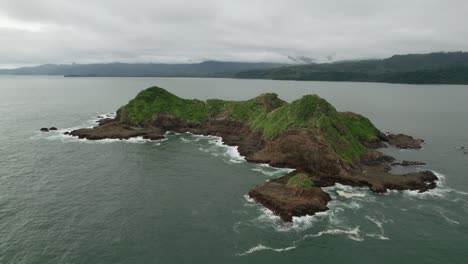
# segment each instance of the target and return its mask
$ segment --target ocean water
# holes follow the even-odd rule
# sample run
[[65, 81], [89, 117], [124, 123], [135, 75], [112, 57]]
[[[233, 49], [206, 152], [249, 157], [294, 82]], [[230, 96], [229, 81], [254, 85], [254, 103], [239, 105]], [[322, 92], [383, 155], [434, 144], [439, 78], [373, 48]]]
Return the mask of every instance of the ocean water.
[[[468, 263], [468, 156], [460, 147], [468, 147], [468, 86], [276, 81], [186, 78], [73, 78], [34, 76], [0, 76], [0, 263], [337, 263]], [[374, 194], [364, 188], [355, 188], [339, 185], [325, 189], [334, 198], [326, 213], [294, 219], [293, 223], [283, 223], [269, 211], [257, 205], [246, 196], [251, 186], [284, 174], [288, 171], [246, 162], [237, 152], [236, 148], [224, 146], [219, 138], [180, 134], [169, 134], [166, 140], [148, 141], [138, 138], [124, 141], [108, 140], [91, 142], [63, 136], [61, 132], [74, 128], [92, 126], [100, 115], [112, 113], [135, 96], [140, 90], [156, 84], [182, 97], [203, 99], [214, 98], [237, 100], [247, 99], [265, 92], [275, 92], [288, 101], [313, 93], [323, 96], [341, 111], [354, 111], [365, 115], [384, 131], [401, 132], [425, 139], [427, 143], [421, 151], [384, 150], [396, 158], [423, 161], [429, 165], [413, 168], [396, 168], [397, 172], [424, 169], [433, 170], [440, 178], [439, 187], [427, 193], [393, 192], [383, 195]], [[38, 128], [58, 126], [59, 132], [41, 133]]]

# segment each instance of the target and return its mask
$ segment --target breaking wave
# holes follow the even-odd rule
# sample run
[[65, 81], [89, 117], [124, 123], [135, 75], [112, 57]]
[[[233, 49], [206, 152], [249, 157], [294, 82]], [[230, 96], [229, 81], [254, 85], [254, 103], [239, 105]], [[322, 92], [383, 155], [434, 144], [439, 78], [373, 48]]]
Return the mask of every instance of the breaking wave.
[[283, 168], [273, 167], [268, 164], [258, 164], [251, 170], [254, 171], [259, 172], [269, 177], [279, 177], [289, 173], [295, 170], [296, 169], [287, 168]]
[[246, 161], [244, 157], [240, 154], [238, 150], [238, 146], [231, 146], [224, 144], [224, 143], [221, 137], [211, 136], [193, 135], [193, 137], [207, 140], [207, 141], [211, 146], [207, 148], [201, 147], [198, 149], [201, 151], [206, 152], [218, 157], [219, 156], [226, 158], [229, 163], [242, 163]]
[[[446, 175], [443, 174], [432, 170], [433, 173], [437, 176], [438, 180], [436, 181], [437, 185], [437, 187], [435, 188], [422, 193], [420, 193], [417, 191], [411, 191], [407, 190], [401, 192], [406, 196], [412, 198], [426, 199], [433, 198], [447, 198], [451, 195], [464, 195], [462, 196], [468, 195], [468, 193], [451, 188], [446, 185]], [[390, 192], [390, 194], [395, 193], [399, 193], [397, 192]]]

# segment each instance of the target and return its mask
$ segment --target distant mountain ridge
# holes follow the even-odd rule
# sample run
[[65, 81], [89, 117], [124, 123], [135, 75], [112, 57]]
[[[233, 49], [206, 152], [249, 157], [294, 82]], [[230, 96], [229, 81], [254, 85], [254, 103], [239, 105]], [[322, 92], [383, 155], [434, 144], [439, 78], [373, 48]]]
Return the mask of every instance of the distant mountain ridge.
[[239, 62], [206, 61], [201, 63], [185, 64], [131, 63], [70, 64], [61, 65], [51, 64], [13, 69], [0, 69], [0, 75], [61, 75], [69, 77], [216, 77], [252, 79], [292, 80], [315, 81], [339, 81], [362, 82], [402, 83], [417, 84], [468, 84], [468, 52], [436, 52], [438, 53], [420, 54], [397, 55], [384, 59], [375, 59], [348, 61], [341, 61], [329, 63], [315, 63], [298, 65], [260, 62], [259, 63]]
[[249, 70], [271, 68], [283, 66], [287, 64], [271, 63], [227, 62], [214, 61], [205, 61], [205, 62], [189, 64], [170, 64], [148, 63], [110, 63], [88, 64], [48, 64], [32, 67], [25, 67], [14, 69], [0, 69], [0, 74], [21, 75], [53, 75], [76, 76], [110, 76], [137, 77], [141, 76], [156, 77], [231, 77], [237, 72]]
[[300, 65], [296, 66], [287, 66], [270, 69], [263, 69], [246, 71], [240, 72], [235, 75], [236, 78], [261, 79], [288, 80], [338, 81], [382, 82], [391, 83], [434, 84], [468, 84], [468, 52], [436, 52], [438, 53], [420, 54], [396, 55], [386, 59], [363, 60], [353, 61], [345, 61], [330, 63]]

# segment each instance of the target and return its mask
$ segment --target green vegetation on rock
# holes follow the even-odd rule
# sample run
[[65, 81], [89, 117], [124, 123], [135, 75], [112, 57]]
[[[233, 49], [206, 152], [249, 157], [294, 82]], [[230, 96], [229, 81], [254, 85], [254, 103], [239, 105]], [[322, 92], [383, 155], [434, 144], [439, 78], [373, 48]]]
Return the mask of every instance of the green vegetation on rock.
[[137, 123], [145, 123], [151, 121], [153, 118], [155, 113], [167, 113], [172, 114], [184, 120], [194, 122], [199, 122], [207, 120], [208, 116], [207, 115], [208, 108], [205, 102], [198, 100], [183, 99], [159, 87], [152, 87], [142, 91], [132, 100], [128, 104], [122, 108], [122, 117], [126, 117], [130, 122]]
[[256, 79], [293, 80], [334, 81], [373, 82], [398, 83], [423, 84], [468, 84], [468, 52], [436, 52], [438, 53], [421, 54], [396, 55], [386, 59], [363, 60], [353, 61], [342, 61], [331, 63], [316, 63], [304, 65], [286, 66], [273, 68], [250, 70], [236, 73], [235, 77], [239, 78]]
[[309, 189], [313, 187], [314, 186], [314, 182], [305, 174], [301, 173], [295, 175], [288, 180], [287, 186], [304, 189]]
[[360, 140], [370, 140], [376, 137], [379, 132], [379, 130], [373, 125], [369, 119], [361, 115], [350, 112], [342, 112], [341, 117], [343, 122], [349, 131], [356, 137]]
[[310, 129], [320, 132], [324, 140], [343, 161], [350, 162], [357, 159], [367, 150], [359, 141], [376, 137], [378, 131], [367, 118], [351, 113], [339, 113], [330, 103], [316, 95], [306, 95], [299, 99], [289, 103], [278, 98], [277, 94], [267, 93], [246, 101], [228, 101], [213, 99], [206, 101], [183, 99], [159, 87], [152, 87], [141, 92], [125, 106], [120, 109], [121, 122], [142, 125], [151, 123], [157, 113], [169, 114], [188, 122], [202, 122], [211, 119], [231, 119], [244, 123], [253, 129], [261, 132], [266, 139], [273, 139], [290, 129]]

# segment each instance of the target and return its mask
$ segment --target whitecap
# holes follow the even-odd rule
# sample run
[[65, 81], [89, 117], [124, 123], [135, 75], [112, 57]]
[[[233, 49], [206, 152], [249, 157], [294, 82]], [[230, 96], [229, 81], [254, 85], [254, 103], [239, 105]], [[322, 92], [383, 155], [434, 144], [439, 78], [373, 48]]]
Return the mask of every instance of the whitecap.
[[59, 129], [54, 131], [50, 131], [46, 133], [41, 132], [36, 135], [31, 137], [30, 139], [40, 139], [55, 140], [59, 140], [65, 143], [71, 142], [88, 143], [96, 143], [101, 144], [118, 142], [133, 143], [139, 143], [156, 142], [155, 146], [161, 144], [157, 142], [161, 142], [167, 140], [167, 138], [156, 140], [145, 139], [140, 136], [127, 139], [107, 139], [95, 140], [81, 139], [77, 137], [70, 135], [66, 135], [63, 133], [68, 132], [82, 128], [91, 128], [97, 125], [100, 120], [108, 118], [116, 118], [116, 112], [109, 113], [97, 114], [97, 116], [87, 121], [80, 126]]
[[411, 198], [425, 199], [434, 198], [447, 198], [448, 195], [453, 194], [464, 195], [468, 195], [468, 193], [451, 188], [446, 186], [446, 175], [433, 170], [431, 170], [437, 177], [436, 184], [437, 184], [436, 188], [428, 190], [428, 191], [420, 193], [419, 191], [411, 190], [398, 191], [396, 190], [388, 190], [384, 195], [389, 195], [402, 193], [404, 195]]
[[363, 198], [367, 196], [366, 193], [370, 192], [369, 191], [366, 187], [355, 187], [346, 185], [338, 184], [340, 183], [335, 183], [335, 185], [329, 187], [323, 188], [326, 192], [330, 194], [331, 196], [336, 198], [335, 193], [339, 195], [338, 196], [346, 198]]
[[389, 238], [383, 235], [379, 234], [369, 233], [371, 234], [366, 234], [366, 236], [374, 238], [381, 240], [390, 240]]
[[205, 152], [210, 153], [214, 156], [223, 156], [228, 159], [226, 160], [230, 163], [242, 163], [246, 161], [244, 156], [241, 155], [238, 150], [238, 146], [231, 146], [224, 144], [224, 143], [221, 137], [211, 136], [202, 136], [204, 135], [198, 136], [197, 134], [197, 137], [205, 139], [208, 139], [208, 143], [212, 145], [214, 145], [213, 146], [206, 148], [199, 148], [199, 150]]
[[79, 138], [71, 135], [66, 135], [62, 133], [55, 133], [42, 138], [49, 140], [59, 140], [63, 142], [64, 143], [79, 143], [98, 144], [117, 143], [115, 142], [127, 143], [131, 143], [142, 144], [150, 142], [154, 143], [154, 145], [160, 145], [160, 143], [167, 140], [167, 138], [160, 139], [158, 140], [144, 139], [144, 138], [140, 136], [127, 139], [109, 139], [111, 138], [96, 140], [92, 140]]
[[180, 140], [185, 143], [189, 143], [194, 141], [187, 139], [183, 137], [181, 137]]
[[337, 189], [337, 194], [342, 197], [346, 198], [361, 197], [365, 197], [365, 194], [363, 193], [349, 193], [344, 191], [338, 190]]
[[365, 217], [372, 222], [383, 232], [383, 223], [379, 221], [374, 218], [367, 215]]
[[303, 231], [312, 227], [317, 222], [328, 216], [329, 212], [327, 211], [322, 212], [318, 212], [314, 215], [294, 216], [291, 222], [285, 222], [278, 216], [272, 211], [265, 207], [258, 206], [261, 213], [258, 217], [253, 220], [259, 226], [263, 227], [266, 225], [271, 226], [275, 231], [280, 232], [292, 232], [290, 231], [298, 232]]
[[274, 248], [262, 245], [263, 244], [258, 244], [257, 246], [253, 247], [246, 251], [245, 252], [236, 254], [238, 256], [244, 256], [260, 251], [264, 251], [266, 250], [278, 252], [288, 251], [296, 248], [295, 246], [291, 246], [283, 248]]
[[249, 203], [255, 203], [255, 200], [248, 195], [244, 195], [244, 199]]
[[259, 164], [254, 168], [252, 168], [252, 171], [256, 171], [261, 173], [267, 176], [272, 177], [282, 176], [287, 174], [295, 170], [296, 169], [286, 168], [280, 168], [271, 166], [268, 164]]

